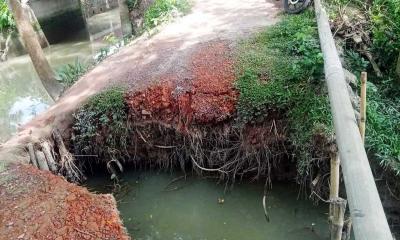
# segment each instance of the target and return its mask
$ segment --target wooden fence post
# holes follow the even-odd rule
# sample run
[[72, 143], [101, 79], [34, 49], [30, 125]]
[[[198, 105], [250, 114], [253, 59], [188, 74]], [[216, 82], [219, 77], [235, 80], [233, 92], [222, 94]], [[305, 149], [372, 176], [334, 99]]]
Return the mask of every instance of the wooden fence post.
[[344, 221], [344, 215], [346, 208], [346, 200], [339, 198], [340, 166], [340, 159], [337, 153], [333, 153], [331, 157], [330, 164], [331, 168], [330, 171], [330, 196], [329, 203], [330, 201], [329, 212], [329, 220], [330, 226], [331, 240], [341, 240]]
[[331, 224], [330, 228], [331, 240], [341, 240], [342, 238], [342, 234], [344, 223], [344, 216], [346, 208], [347, 202], [347, 201], [341, 198], [332, 198], [334, 199], [330, 199], [330, 224]]
[[334, 199], [339, 197], [339, 190], [340, 170], [340, 159], [337, 153], [336, 153], [331, 156], [330, 165], [330, 199]]

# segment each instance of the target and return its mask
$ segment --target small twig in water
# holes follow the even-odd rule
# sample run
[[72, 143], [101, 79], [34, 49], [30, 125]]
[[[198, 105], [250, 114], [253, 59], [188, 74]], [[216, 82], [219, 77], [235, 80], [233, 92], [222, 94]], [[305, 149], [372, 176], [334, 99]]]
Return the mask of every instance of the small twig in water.
[[264, 214], [267, 222], [270, 222], [270, 220], [266, 205], [267, 189], [268, 183], [268, 179], [267, 179], [264, 186], [264, 191], [262, 203], [263, 203]]
[[316, 195], [320, 200], [326, 203], [331, 203], [331, 201], [330, 200], [326, 200], [321, 197], [314, 191], [313, 190], [311, 194], [310, 195], [310, 199], [312, 195]]
[[265, 217], [267, 222], [270, 222], [269, 214], [268, 214], [266, 206], [266, 195], [264, 195], [263, 198], [263, 206]]

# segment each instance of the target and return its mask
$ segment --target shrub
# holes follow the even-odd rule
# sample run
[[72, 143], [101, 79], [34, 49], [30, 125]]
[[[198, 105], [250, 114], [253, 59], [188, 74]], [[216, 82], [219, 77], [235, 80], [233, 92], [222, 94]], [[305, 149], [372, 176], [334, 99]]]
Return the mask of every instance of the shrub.
[[171, 19], [175, 15], [180, 12], [184, 13], [189, 10], [190, 6], [187, 0], [155, 0], [153, 4], [145, 11], [144, 16], [144, 28], [148, 30], [162, 23]]
[[2, 0], [0, 3], [0, 32], [2, 32], [15, 29], [15, 23], [12, 15], [8, 8], [6, 1]]
[[74, 63], [72, 64], [67, 64], [63, 66], [57, 70], [57, 75], [58, 79], [64, 86], [69, 87], [73, 85], [79, 78], [87, 72], [88, 68], [88, 66], [84, 64], [77, 59], [76, 59]]
[[369, 64], [369, 62], [364, 59], [361, 55], [353, 50], [349, 50], [345, 52], [345, 66], [347, 69], [351, 69], [355, 72], [357, 73], [361, 73], [362, 71], [366, 71]]
[[124, 101], [124, 89], [114, 87], [104, 92], [98, 94], [94, 96], [74, 114], [75, 121], [73, 126], [74, 134], [73, 140], [75, 151], [81, 154], [99, 154], [99, 158], [108, 161], [114, 158], [119, 160], [121, 157], [121, 152], [126, 148], [127, 130], [127, 113]]

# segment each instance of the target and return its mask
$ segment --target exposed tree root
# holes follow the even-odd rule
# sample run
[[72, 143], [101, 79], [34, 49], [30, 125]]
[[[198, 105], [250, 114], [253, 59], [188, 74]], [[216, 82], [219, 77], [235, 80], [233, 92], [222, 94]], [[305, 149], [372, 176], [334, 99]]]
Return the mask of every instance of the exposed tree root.
[[38, 168], [38, 164], [36, 158], [34, 150], [34, 147], [32, 143], [30, 143], [27, 145], [28, 149], [30, 158], [30, 163], [36, 167]]
[[[53, 139], [46, 140], [36, 144], [30, 142], [27, 146], [30, 158], [31, 164], [40, 169], [50, 171], [55, 174], [60, 174], [66, 177], [69, 181], [74, 182], [78, 182], [82, 181], [84, 176], [80, 170], [75, 164], [75, 159], [67, 149], [59, 132], [56, 128], [53, 132]], [[51, 142], [54, 138], [55, 147]]]
[[53, 131], [53, 137], [59, 152], [59, 156], [60, 158], [59, 162], [60, 168], [60, 173], [65, 176], [71, 181], [75, 182], [79, 182], [83, 179], [83, 175], [80, 170], [75, 164], [75, 159], [70, 152], [66, 148], [61, 135], [59, 131], [55, 128]]
[[42, 151], [38, 150], [36, 152], [36, 157], [38, 164], [39, 169], [44, 170], [50, 171], [49, 170], [49, 169], [46, 159], [45, 155]]
[[[200, 175], [217, 175], [219, 180], [233, 185], [236, 180], [246, 177], [254, 181], [265, 177], [269, 185], [273, 177], [280, 180], [296, 179], [296, 164], [293, 162], [285, 135], [286, 130], [284, 121], [280, 119], [275, 119], [256, 126], [237, 126], [231, 122], [217, 125], [193, 126], [189, 129], [183, 130], [174, 126], [154, 121], [142, 122], [129, 121], [127, 134], [122, 142], [127, 144], [116, 151], [119, 146], [104, 148], [101, 143], [105, 141], [97, 137], [98, 143], [84, 146], [80, 143], [73, 145], [75, 154], [82, 155], [98, 155], [100, 158], [86, 158], [87, 162], [94, 162], [110, 166], [106, 159], [117, 159], [121, 164], [128, 165], [141, 169], [157, 168], [165, 170], [179, 168], [185, 173], [190, 170]], [[115, 142], [119, 142], [121, 136], [118, 136]]]
[[58, 171], [56, 162], [54, 159], [54, 152], [51, 147], [49, 142], [47, 141], [45, 141], [41, 143], [41, 145], [42, 149], [45, 156], [50, 170], [54, 173]]

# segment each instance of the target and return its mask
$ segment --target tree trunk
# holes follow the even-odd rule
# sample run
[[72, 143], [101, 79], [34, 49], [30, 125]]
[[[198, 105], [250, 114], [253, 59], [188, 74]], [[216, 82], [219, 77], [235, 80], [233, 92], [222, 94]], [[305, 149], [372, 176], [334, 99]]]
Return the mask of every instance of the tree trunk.
[[334, 198], [329, 200], [331, 201], [330, 205], [330, 215], [329, 219], [331, 224], [330, 229], [331, 240], [341, 240], [342, 238], [342, 233], [344, 222], [344, 216], [346, 208], [347, 201], [341, 198]]
[[35, 14], [32, 8], [26, 3], [22, 3], [22, 6], [25, 11], [25, 13], [27, 17], [31, 23], [32, 26], [34, 26], [34, 29], [37, 33], [37, 37], [39, 38], [39, 42], [42, 48], [45, 48], [50, 46], [50, 44], [47, 39], [43, 31]]
[[61, 85], [57, 82], [55, 72], [51, 68], [49, 63], [46, 58], [38, 40], [37, 36], [29, 20], [25, 14], [22, 6], [19, 0], [8, 0], [9, 5], [14, 17], [18, 31], [25, 45], [26, 50], [30, 57], [37, 73], [49, 95], [55, 100], [58, 98], [61, 91]]

